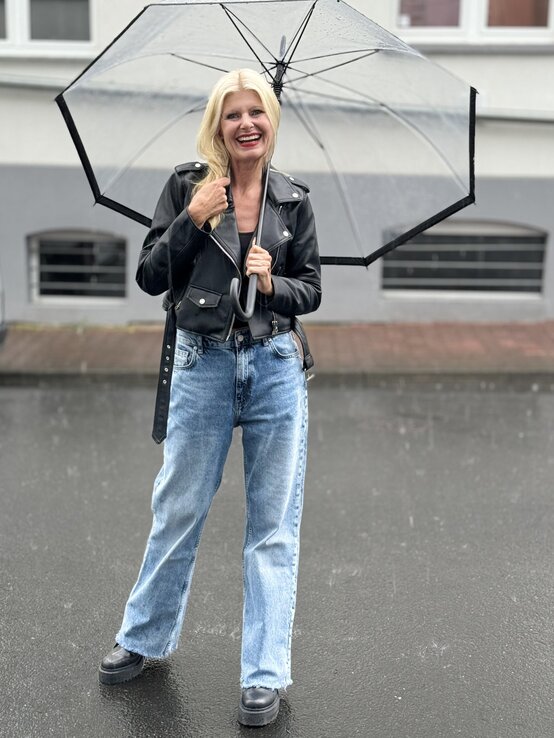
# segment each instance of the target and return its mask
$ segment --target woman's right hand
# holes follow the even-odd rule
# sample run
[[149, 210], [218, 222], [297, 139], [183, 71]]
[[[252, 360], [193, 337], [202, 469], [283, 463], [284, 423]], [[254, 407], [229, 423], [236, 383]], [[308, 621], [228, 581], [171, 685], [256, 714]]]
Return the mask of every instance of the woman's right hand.
[[202, 228], [206, 222], [213, 217], [222, 213], [227, 209], [228, 204], [226, 192], [226, 188], [230, 183], [229, 177], [222, 177], [202, 187], [192, 198], [188, 206], [188, 212], [190, 217], [198, 228]]

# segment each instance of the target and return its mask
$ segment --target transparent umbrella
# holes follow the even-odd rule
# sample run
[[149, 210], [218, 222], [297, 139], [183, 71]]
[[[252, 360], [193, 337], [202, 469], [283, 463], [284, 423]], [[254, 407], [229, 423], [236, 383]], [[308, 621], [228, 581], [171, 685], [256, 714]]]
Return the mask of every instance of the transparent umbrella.
[[196, 159], [195, 138], [211, 88], [223, 72], [242, 67], [258, 69], [271, 83], [282, 105], [282, 120], [272, 166], [309, 182], [316, 216], [322, 264], [368, 265], [392, 249], [474, 201], [474, 168], [475, 90], [340, 0], [237, 0], [215, 3], [202, 0], [168, 1], [149, 4], [57, 99], [97, 201], [149, 227], [161, 188], [175, 164]]

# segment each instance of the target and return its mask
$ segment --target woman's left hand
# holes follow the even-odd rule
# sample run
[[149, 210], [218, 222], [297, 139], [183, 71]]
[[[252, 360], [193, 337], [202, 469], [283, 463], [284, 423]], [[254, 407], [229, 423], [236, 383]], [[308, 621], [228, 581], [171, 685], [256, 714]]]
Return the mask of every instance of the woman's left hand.
[[272, 258], [269, 252], [254, 243], [249, 251], [245, 264], [247, 277], [253, 274], [258, 275], [258, 283], [257, 288], [262, 294], [270, 296], [273, 294], [273, 286], [271, 276], [271, 272]]

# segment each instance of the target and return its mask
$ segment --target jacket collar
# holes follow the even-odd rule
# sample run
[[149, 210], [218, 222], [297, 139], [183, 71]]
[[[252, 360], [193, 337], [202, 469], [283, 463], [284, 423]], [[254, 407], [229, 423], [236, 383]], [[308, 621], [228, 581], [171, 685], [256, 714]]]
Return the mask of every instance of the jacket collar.
[[[305, 183], [298, 179], [271, 167], [268, 188], [268, 197], [276, 204], [281, 204], [287, 202], [303, 201], [309, 189]], [[194, 173], [195, 177], [199, 175], [204, 175], [207, 170], [207, 164], [197, 161], [179, 165], [175, 168], [176, 172], [186, 174]], [[231, 204], [231, 197], [229, 201]]]
[[268, 196], [274, 203], [279, 204], [287, 202], [299, 202], [305, 198], [307, 187], [298, 184], [299, 180], [297, 180], [293, 177], [277, 170], [271, 168], [268, 186]]
[[[274, 169], [270, 169], [270, 174], [268, 186], [268, 199], [277, 205], [287, 202], [300, 202], [305, 198], [308, 188], [303, 182], [289, 175]], [[233, 206], [232, 193], [230, 187], [227, 188], [229, 207], [229, 211]]]

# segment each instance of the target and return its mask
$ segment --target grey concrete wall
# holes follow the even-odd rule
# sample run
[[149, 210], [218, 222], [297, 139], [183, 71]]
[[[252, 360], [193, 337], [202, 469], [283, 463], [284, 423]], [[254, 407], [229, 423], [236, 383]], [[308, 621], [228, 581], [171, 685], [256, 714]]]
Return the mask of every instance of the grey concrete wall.
[[[141, 226], [101, 206], [95, 206], [83, 172], [79, 168], [4, 166], [0, 168], [0, 267], [4, 278], [7, 321], [13, 322], [115, 324], [162, 320], [161, 298], [153, 298], [141, 292], [134, 282], [135, 265], [146, 230]], [[535, 296], [483, 296], [464, 294], [386, 296], [380, 290], [380, 261], [366, 270], [354, 267], [323, 267], [324, 298], [320, 310], [307, 320], [323, 322], [347, 321], [372, 322], [455, 320], [484, 321], [540, 320], [554, 317], [554, 268], [549, 247], [554, 228], [554, 181], [547, 179], [488, 179], [477, 182], [478, 204], [465, 209], [456, 219], [509, 223], [540, 229], [548, 233], [544, 294]], [[115, 301], [93, 300], [43, 300], [32, 302], [30, 294], [27, 238], [32, 234], [51, 229], [73, 229], [109, 232], [126, 239], [128, 244], [127, 299]]]

